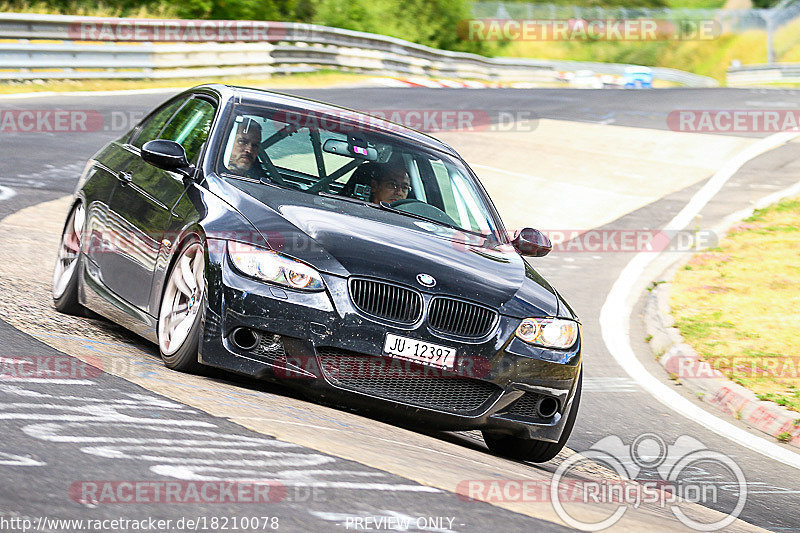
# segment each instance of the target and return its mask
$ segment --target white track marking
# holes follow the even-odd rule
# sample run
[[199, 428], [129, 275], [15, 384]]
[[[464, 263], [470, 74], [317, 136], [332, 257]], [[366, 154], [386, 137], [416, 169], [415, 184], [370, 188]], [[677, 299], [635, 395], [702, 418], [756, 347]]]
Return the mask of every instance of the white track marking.
[[[81, 444], [81, 453], [97, 458], [143, 464], [153, 472], [185, 480], [274, 481], [289, 486], [357, 490], [441, 493], [439, 489], [411, 484], [407, 480], [397, 479], [383, 471], [345, 469], [340, 458], [310, 450], [296, 444], [268, 438], [230, 435], [213, 424], [200, 420], [169, 419], [169, 411], [188, 412], [182, 405], [146, 395], [124, 394], [127, 398], [111, 400], [106, 404], [97, 405], [97, 397], [80, 397], [70, 389], [62, 398], [55, 393], [40, 393], [32, 398], [22, 392], [22, 386], [0, 384], [0, 393], [26, 397], [27, 402], [0, 402], [0, 420], [21, 420], [38, 421], [22, 428], [22, 432], [30, 437], [49, 442]], [[111, 428], [115, 429], [112, 437], [97, 434]], [[148, 437], [128, 436], [132, 430], [145, 433]], [[153, 411], [166, 414], [165, 418], [147, 416]], [[19, 464], [20, 457], [13, 457], [13, 464]], [[0, 452], [0, 466], [6, 457]]]
[[50, 165], [43, 168], [38, 168], [31, 172], [25, 173], [20, 173], [10, 177], [2, 177], [2, 183], [6, 185], [34, 188], [48, 186], [58, 183], [62, 183], [69, 184], [71, 189], [74, 188], [73, 183], [80, 175], [85, 165], [84, 161], [79, 160], [63, 164], [57, 167]]
[[67, 385], [95, 385], [96, 383], [90, 380], [74, 379], [61, 379], [39, 378], [11, 377], [5, 376], [0, 376], [0, 383], [4, 383], [8, 382], [13, 383], [27, 383]]
[[[184, 441], [180, 449], [175, 447], [177, 441], [170, 439], [166, 439], [170, 442], [165, 442], [160, 445], [134, 445], [130, 444], [126, 445], [97, 446], [81, 448], [84, 453], [110, 458], [135, 458], [148, 457], [157, 451], [166, 454], [174, 453], [176, 454], [183, 453], [183, 448], [187, 444], [192, 444], [196, 441]], [[275, 456], [283, 452], [278, 452], [271, 450], [230, 448], [238, 443], [216, 443], [205, 441], [205, 445], [199, 446], [193, 450], [193, 454], [216, 454], [266, 456]], [[299, 448], [295, 444], [274, 440], [265, 440], [258, 444], [261, 446], [275, 448]], [[228, 447], [219, 447], [220, 444]], [[169, 457], [170, 463], [173, 458]]]
[[[630, 300], [635, 299], [634, 288], [645, 274], [645, 269], [660, 255], [641, 251], [625, 267], [612, 287], [601, 310], [600, 322], [603, 339], [610, 353], [625, 371], [656, 399], [672, 410], [724, 437], [753, 451], [793, 467], [800, 469], [800, 455], [758, 436], [752, 434], [724, 420], [697, 406], [650, 374], [638, 359], [630, 344], [629, 338], [630, 320], [633, 304]], [[723, 186], [745, 163], [763, 153], [800, 136], [799, 132], [782, 132], [770, 136], [751, 145], [725, 164], [692, 198], [689, 203], [662, 229], [666, 231], [684, 229]]]
[[591, 378], [585, 377], [583, 383], [583, 392], [602, 392], [606, 393], [629, 392], [639, 392], [641, 388], [636, 381], [625, 377], [597, 377]]
[[[95, 421], [99, 418], [95, 416], [68, 415], [58, 414], [60, 413], [46, 414], [18, 413], [6, 413], [0, 415], [0, 420], [48, 420], [72, 422], [88, 422]], [[190, 426], [197, 425], [205, 427], [213, 427], [212, 425], [204, 422], [200, 422], [173, 420], [159, 420], [155, 421], [147, 421], [148, 423], [161, 424], [166, 424], [185, 425]], [[141, 419], [142, 423], [146, 419]], [[115, 423], [122, 422], [117, 420]]]
[[0, 186], [0, 201], [2, 201], [10, 198], [16, 195], [16, 192], [12, 189], [8, 187], [2, 186]]
[[145, 451], [148, 447], [144, 446], [127, 453], [117, 447], [92, 447], [82, 448], [81, 451], [88, 454], [113, 459], [131, 459], [142, 460], [162, 464], [181, 464], [185, 466], [210, 466], [267, 467], [284, 466], [282, 467], [314, 466], [336, 462], [333, 456], [300, 452], [289, 452], [269, 450], [244, 450], [239, 454], [233, 453], [237, 450], [227, 449], [212, 453], [213, 456], [219, 453], [225, 456], [236, 455], [249, 455], [263, 458], [257, 459], [246, 459], [239, 457], [230, 459], [212, 458], [203, 458], [188, 456], [196, 454], [197, 450], [186, 446], [182, 448], [174, 448], [167, 450], [179, 456], [156, 455]]
[[4, 452], [0, 452], [0, 466], [43, 466], [47, 464], [45, 463], [34, 459], [28, 456], [22, 456]]
[[[336, 488], [358, 490], [369, 490], [437, 493], [443, 492], [437, 488], [424, 485], [339, 481], [317, 480], [313, 475], [337, 475], [338, 471], [334, 470], [319, 472], [307, 477], [296, 476], [298, 479], [289, 479], [278, 477], [261, 469], [256, 470], [231, 468], [194, 466], [177, 466], [160, 464], [149, 467], [153, 473], [187, 481], [230, 481], [234, 480], [241, 483], [265, 481], [276, 481], [287, 486], [302, 486], [311, 485], [318, 488]], [[220, 474], [216, 475], [201, 474], [200, 471]], [[297, 473], [301, 475], [307, 473], [301, 470]]]
[[[30, 436], [38, 439], [52, 442], [85, 443], [116, 443], [139, 444], [177, 444], [181, 445], [252, 446], [259, 446], [273, 440], [263, 437], [252, 437], [235, 435], [221, 434], [217, 431], [170, 427], [158, 427], [145, 424], [136, 425], [150, 433], [159, 432], [173, 434], [190, 435], [192, 439], [174, 439], [154, 438], [94, 436], [98, 430], [89, 428], [93, 426], [102, 426], [105, 421], [93, 421], [86, 423], [63, 424], [55, 423], [47, 423], [31, 425], [22, 428], [23, 432]], [[59, 433], [62, 429], [75, 429], [86, 428], [91, 435], [64, 435]], [[197, 440], [197, 437], [207, 437], [207, 440]]]
[[371, 472], [352, 470], [331, 471], [329, 470], [314, 470], [307, 469], [303, 470], [285, 470], [277, 472], [276, 474], [283, 478], [287, 478], [296, 479], [308, 475], [320, 475], [324, 476], [329, 475], [335, 475], [339, 473], [360, 477], [383, 477], [387, 474], [381, 471]]
[[750, 207], [743, 209], [732, 214], [725, 218], [714, 230], [719, 234], [726, 231], [734, 224], [739, 221], [750, 216], [754, 210], [767, 207], [777, 202], [783, 198], [800, 194], [800, 180], [798, 183], [785, 189], [775, 192], [767, 196], [762, 198]]

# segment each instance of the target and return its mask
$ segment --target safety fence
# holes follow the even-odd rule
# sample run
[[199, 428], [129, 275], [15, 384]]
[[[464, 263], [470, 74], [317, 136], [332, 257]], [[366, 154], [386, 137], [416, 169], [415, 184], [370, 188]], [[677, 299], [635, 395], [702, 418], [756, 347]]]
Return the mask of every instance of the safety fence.
[[773, 63], [771, 64], [751, 65], [729, 68], [727, 72], [727, 84], [730, 86], [749, 86], [783, 84], [796, 84], [800, 83], [800, 63]]
[[[265, 75], [327, 68], [384, 75], [405, 75], [465, 78], [502, 82], [530, 82], [557, 81], [560, 72], [590, 69], [600, 74], [621, 75], [627, 65], [547, 60], [485, 57], [473, 54], [439, 50], [391, 37], [308, 24], [275, 22], [155, 20], [82, 17], [77, 16], [0, 13], [0, 79], [177, 78], [214, 76]], [[673, 69], [652, 68], [654, 79], [695, 87], [716, 86], [716, 80]]]

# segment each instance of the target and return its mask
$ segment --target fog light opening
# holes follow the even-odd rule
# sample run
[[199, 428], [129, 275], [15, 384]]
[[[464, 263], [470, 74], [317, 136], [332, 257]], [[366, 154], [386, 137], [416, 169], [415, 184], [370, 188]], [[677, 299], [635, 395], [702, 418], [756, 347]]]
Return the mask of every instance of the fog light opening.
[[260, 338], [259, 334], [253, 330], [248, 328], [237, 328], [230, 334], [230, 339], [234, 346], [242, 350], [248, 351], [252, 350], [258, 346]]
[[559, 406], [559, 402], [555, 398], [549, 397], [543, 397], [538, 403], [536, 407], [537, 412], [540, 417], [545, 418], [549, 418], [556, 414]]

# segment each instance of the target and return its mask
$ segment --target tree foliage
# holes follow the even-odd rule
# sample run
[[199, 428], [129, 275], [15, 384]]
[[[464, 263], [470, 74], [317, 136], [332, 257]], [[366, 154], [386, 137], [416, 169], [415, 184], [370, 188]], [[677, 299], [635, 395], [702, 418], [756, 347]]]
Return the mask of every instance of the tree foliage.
[[488, 43], [463, 41], [459, 38], [458, 31], [459, 22], [471, 17], [469, 5], [465, 0], [321, 0], [315, 4], [312, 22], [319, 24], [386, 35], [400, 38], [436, 48], [483, 53], [490, 52]]
[[391, 36], [437, 48], [490, 54], [496, 47], [489, 43], [462, 41], [457, 31], [459, 21], [471, 18], [470, 0], [119, 0], [106, 4], [91, 0], [37, 0], [33, 4], [25, 0], [0, 1], [4, 11], [45, 12], [68, 14], [82, 14], [103, 16], [140, 17], [154, 16], [192, 19], [265, 20], [312, 23]]

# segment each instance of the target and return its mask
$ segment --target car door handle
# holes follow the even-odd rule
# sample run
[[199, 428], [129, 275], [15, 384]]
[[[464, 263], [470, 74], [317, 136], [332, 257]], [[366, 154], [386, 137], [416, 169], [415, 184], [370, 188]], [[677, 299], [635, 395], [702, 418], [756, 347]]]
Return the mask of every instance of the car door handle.
[[120, 182], [124, 185], [130, 183], [133, 179], [131, 174], [127, 172], [119, 172], [117, 176]]

